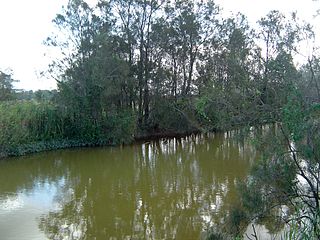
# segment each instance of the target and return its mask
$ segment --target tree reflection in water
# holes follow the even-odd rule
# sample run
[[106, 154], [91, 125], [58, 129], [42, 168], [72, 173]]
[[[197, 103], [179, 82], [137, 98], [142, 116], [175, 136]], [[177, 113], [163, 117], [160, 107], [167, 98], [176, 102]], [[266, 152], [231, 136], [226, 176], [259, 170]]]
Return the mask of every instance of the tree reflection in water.
[[111, 147], [76, 150], [78, 149], [38, 154], [3, 163], [0, 169], [0, 179], [4, 183], [0, 188], [1, 197], [7, 192], [15, 193], [23, 190], [27, 192], [35, 189], [35, 185], [48, 183], [56, 189], [53, 201], [56, 207], [45, 213], [38, 219], [39, 231], [44, 232], [49, 239], [199, 239], [202, 232], [216, 223], [221, 222], [228, 212], [229, 206], [237, 201], [235, 193], [235, 185], [238, 180], [245, 177], [252, 162], [256, 158], [254, 150], [244, 141], [239, 141], [233, 136], [234, 132], [226, 134], [196, 135], [179, 139], [165, 139], [135, 144], [130, 146], [110, 148]]

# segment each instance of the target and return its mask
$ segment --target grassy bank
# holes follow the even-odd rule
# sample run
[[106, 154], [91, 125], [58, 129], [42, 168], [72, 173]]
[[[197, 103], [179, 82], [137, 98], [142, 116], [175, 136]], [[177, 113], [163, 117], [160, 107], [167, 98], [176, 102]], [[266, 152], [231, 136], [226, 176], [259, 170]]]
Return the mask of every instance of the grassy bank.
[[[196, 132], [200, 130], [183, 114], [174, 108], [171, 103], [164, 102], [155, 109], [150, 116], [149, 124], [139, 125], [134, 112], [130, 111], [113, 111], [103, 114], [97, 119], [93, 119], [92, 116], [68, 111], [49, 101], [40, 102], [32, 100], [30, 101], [9, 101], [0, 103], [0, 158], [12, 156], [19, 156], [43, 151], [77, 147], [108, 146], [112, 146], [120, 144], [127, 144], [133, 141], [152, 139], [162, 137], [167, 137], [184, 136]], [[166, 114], [170, 111], [170, 115]]]
[[65, 112], [53, 103], [47, 102], [25, 101], [17, 102], [5, 102], [0, 105], [0, 157], [15, 156], [24, 155], [24, 154], [63, 148], [89, 146], [114, 145], [122, 143], [128, 143], [133, 140], [135, 129], [135, 116], [129, 112], [124, 111], [120, 113], [105, 114], [99, 120], [87, 118], [86, 116], [77, 116], [76, 114]]

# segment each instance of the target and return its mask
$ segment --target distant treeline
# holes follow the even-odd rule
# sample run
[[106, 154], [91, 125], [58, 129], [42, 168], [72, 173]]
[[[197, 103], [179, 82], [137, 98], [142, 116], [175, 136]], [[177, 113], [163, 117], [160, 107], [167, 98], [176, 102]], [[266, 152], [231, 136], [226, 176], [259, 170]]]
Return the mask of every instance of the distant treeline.
[[29, 90], [22, 90], [24, 89], [18, 90], [16, 89], [14, 92], [13, 97], [14, 99], [19, 100], [35, 100], [40, 102], [41, 101], [54, 101], [54, 98], [57, 96], [58, 92], [57, 90], [35, 90], [37, 91]]

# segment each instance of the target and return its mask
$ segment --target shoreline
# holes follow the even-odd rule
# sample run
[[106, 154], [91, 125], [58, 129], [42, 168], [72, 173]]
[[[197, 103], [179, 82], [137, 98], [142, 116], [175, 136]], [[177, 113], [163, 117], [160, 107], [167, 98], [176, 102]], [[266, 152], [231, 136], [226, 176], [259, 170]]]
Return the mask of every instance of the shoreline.
[[103, 139], [99, 139], [94, 142], [89, 142], [74, 140], [67, 140], [65, 139], [49, 141], [40, 141], [28, 144], [24, 144], [0, 153], [0, 161], [13, 157], [19, 157], [42, 152], [59, 150], [64, 149], [82, 148], [101, 147], [110, 147], [124, 145], [128, 145], [140, 142], [150, 141], [159, 139], [164, 138], [180, 138], [192, 135], [193, 134], [199, 134], [202, 132], [198, 130], [192, 130], [194, 131], [176, 132], [172, 131], [162, 132], [155, 132], [147, 134], [141, 134], [133, 137], [131, 141], [127, 143], [113, 143], [109, 141]]
[[[136, 143], [149, 141], [156, 140], [163, 138], [181, 138], [195, 134], [206, 133], [198, 129], [194, 129], [187, 131], [175, 131], [171, 130], [155, 132], [144, 133], [140, 133], [135, 136], [132, 136], [131, 140], [126, 142], [124, 141], [117, 143], [112, 141], [108, 139], [98, 139], [94, 141], [72, 140], [65, 139], [46, 141], [40, 141], [28, 144], [19, 145], [14, 148], [4, 150], [0, 151], [0, 161], [8, 158], [24, 156], [28, 155], [42, 152], [59, 150], [66, 149], [80, 148], [103, 147], [112, 147], [124, 145], [128, 145]], [[215, 133], [233, 131], [242, 128], [239, 126], [237, 127], [232, 127], [228, 129], [213, 129], [210, 131], [205, 131], [208, 132]], [[256, 127], [260, 124], [251, 124], [250, 126]], [[261, 124], [262, 125], [273, 123], [271, 122], [269, 123]], [[248, 126], [245, 123], [242, 127]]]

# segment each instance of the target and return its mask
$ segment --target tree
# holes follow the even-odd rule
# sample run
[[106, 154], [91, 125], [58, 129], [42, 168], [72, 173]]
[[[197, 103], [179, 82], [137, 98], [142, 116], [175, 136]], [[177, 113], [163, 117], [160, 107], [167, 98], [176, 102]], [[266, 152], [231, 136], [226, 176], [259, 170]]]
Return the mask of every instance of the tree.
[[[275, 76], [269, 73], [275, 70], [271, 69], [276, 65], [272, 63], [270, 65], [270, 61], [273, 61], [281, 56], [287, 55], [288, 58], [292, 58], [293, 54], [298, 52], [298, 43], [302, 40], [301, 35], [306, 33], [309, 35], [311, 31], [310, 26], [300, 23], [298, 20], [296, 13], [292, 13], [290, 20], [288, 18], [278, 11], [275, 10], [268, 13], [265, 17], [261, 18], [258, 22], [260, 28], [257, 33], [258, 40], [262, 41], [264, 45], [263, 50], [265, 52], [265, 56], [261, 58], [262, 64], [264, 67], [261, 82], [260, 93], [261, 91], [261, 103], [268, 105], [273, 98], [274, 94], [272, 92], [276, 91], [272, 84], [273, 80], [272, 77]], [[282, 69], [286, 71], [290, 71], [290, 69]]]
[[0, 101], [4, 101], [13, 100], [15, 97], [15, 92], [12, 84], [16, 81], [12, 79], [12, 75], [11, 74], [7, 74], [1, 71], [0, 72]]
[[236, 125], [242, 125], [243, 123], [256, 124], [258, 118], [262, 119], [256, 108], [258, 100], [257, 94], [259, 74], [260, 70], [258, 49], [254, 41], [253, 31], [248, 24], [245, 16], [239, 14], [236, 16], [225, 20], [219, 24], [219, 32], [206, 46], [205, 51], [200, 59], [203, 61], [198, 64], [198, 68], [199, 76], [198, 80], [200, 95], [197, 106], [199, 113], [203, 116], [208, 125], [212, 127], [226, 129]]
[[267, 68], [269, 69], [268, 76], [269, 80], [268, 81], [270, 86], [269, 89], [268, 97], [267, 101], [270, 106], [274, 109], [277, 116], [279, 115], [277, 112], [286, 104], [288, 95], [288, 90], [299, 81], [300, 76], [293, 62], [292, 55], [284, 51], [280, 51], [274, 59], [269, 60]]
[[[110, 18], [106, 19], [104, 15], [96, 15], [97, 8], [93, 9], [84, 1], [80, 0], [70, 0], [66, 8], [56, 17], [54, 21], [58, 28], [63, 29], [68, 37], [59, 42], [59, 38], [51, 38], [48, 43], [54, 46], [60, 47], [62, 51], [67, 51], [64, 58], [60, 61], [57, 61], [54, 66], [58, 75], [57, 79], [59, 92], [57, 102], [61, 113], [65, 116], [66, 125], [71, 125], [67, 130], [67, 135], [71, 138], [81, 139], [85, 141], [89, 140], [95, 142], [117, 142], [121, 137], [121, 142], [125, 137], [127, 142], [132, 136], [132, 132], [129, 133], [130, 136], [117, 136], [123, 129], [112, 126], [114, 120], [122, 121], [128, 128], [135, 119], [131, 114], [131, 110], [127, 111], [130, 106], [126, 91], [130, 83], [128, 76], [128, 64], [119, 56], [117, 39], [112, 33], [114, 26]], [[111, 16], [109, 4], [100, 6], [100, 11], [109, 16]], [[134, 126], [130, 130], [135, 131]], [[70, 45], [72, 49], [70, 52]]]
[[309, 61], [301, 67], [300, 71], [301, 77], [301, 81], [298, 82], [299, 86], [304, 96], [307, 96], [309, 102], [319, 102], [320, 96], [320, 61], [319, 57], [313, 56], [307, 60]]
[[242, 216], [235, 222], [231, 219], [236, 216], [231, 214], [225, 222], [234, 223], [227, 226], [226, 229], [236, 226], [239, 231], [231, 234], [241, 234], [249, 223], [255, 222], [259, 223], [273, 219], [273, 225], [277, 226], [276, 231], [282, 230], [284, 224], [288, 224], [288, 234], [294, 239], [319, 239], [320, 235], [319, 212], [320, 214], [320, 177], [320, 154], [319, 149], [320, 145], [319, 124], [318, 119], [320, 115], [320, 109], [319, 104], [315, 104], [311, 105], [307, 104], [297, 90], [292, 89], [289, 99], [283, 110], [280, 123], [261, 132], [255, 131], [255, 143], [262, 155], [260, 160], [255, 164], [246, 180], [238, 186], [239, 190], [240, 204], [231, 211], [238, 212], [237, 216]]

